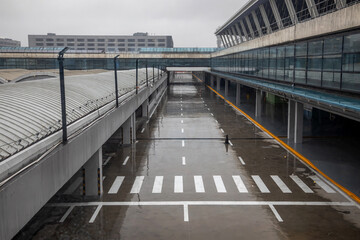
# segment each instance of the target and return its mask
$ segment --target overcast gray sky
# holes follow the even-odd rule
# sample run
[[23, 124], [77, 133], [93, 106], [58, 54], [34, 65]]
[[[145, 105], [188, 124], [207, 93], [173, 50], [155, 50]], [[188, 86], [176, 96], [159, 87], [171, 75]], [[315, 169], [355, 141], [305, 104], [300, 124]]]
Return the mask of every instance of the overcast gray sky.
[[0, 0], [0, 37], [5, 37], [20, 40], [23, 46], [28, 46], [27, 34], [45, 34], [49, 32], [59, 34], [106, 35], [130, 35], [136, 32], [146, 32], [159, 35], [169, 34], [173, 36], [175, 47], [216, 47], [215, 30], [233, 15], [248, 0], [116, 0]]

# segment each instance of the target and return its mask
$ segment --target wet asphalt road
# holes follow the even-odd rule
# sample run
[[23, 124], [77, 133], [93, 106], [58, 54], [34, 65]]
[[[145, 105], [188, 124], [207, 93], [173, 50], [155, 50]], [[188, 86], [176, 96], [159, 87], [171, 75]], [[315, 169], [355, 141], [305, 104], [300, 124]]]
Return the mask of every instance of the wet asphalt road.
[[[111, 158], [104, 168], [104, 194], [101, 199], [78, 199], [74, 201], [54, 201], [43, 208], [26, 229], [37, 229], [33, 234], [33, 239], [360, 239], [360, 208], [335, 187], [317, 175], [244, 117], [189, 74], [178, 74], [152, 118], [138, 132], [136, 144], [119, 149], [116, 155]], [[78, 187], [68, 189], [79, 179], [75, 177], [62, 191], [78, 193]], [[18, 239], [30, 238], [25, 230], [19, 235]], [[230, 144], [224, 144], [226, 134], [230, 139]]]

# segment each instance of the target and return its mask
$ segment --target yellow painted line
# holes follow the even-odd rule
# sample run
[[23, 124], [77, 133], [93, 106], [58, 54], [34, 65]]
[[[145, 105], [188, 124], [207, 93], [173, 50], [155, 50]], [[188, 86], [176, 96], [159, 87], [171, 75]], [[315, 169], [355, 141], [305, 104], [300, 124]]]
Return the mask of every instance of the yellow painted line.
[[[239, 111], [248, 119], [254, 124], [262, 130], [268, 134], [277, 141], [285, 148], [297, 157], [306, 163], [313, 169], [323, 176], [325, 178], [336, 186], [358, 203], [360, 203], [360, 198], [350, 191], [341, 185], [336, 182], [328, 176], [315, 166], [312, 162], [292, 148], [273, 134], [260, 124], [243, 111], [236, 106], [234, 104], [227, 100], [219, 93], [215, 90], [209, 86], [207, 84], [207, 87], [215, 93], [221, 98], [237, 110]], [[202, 82], [204, 82], [194, 75], [193, 76]]]

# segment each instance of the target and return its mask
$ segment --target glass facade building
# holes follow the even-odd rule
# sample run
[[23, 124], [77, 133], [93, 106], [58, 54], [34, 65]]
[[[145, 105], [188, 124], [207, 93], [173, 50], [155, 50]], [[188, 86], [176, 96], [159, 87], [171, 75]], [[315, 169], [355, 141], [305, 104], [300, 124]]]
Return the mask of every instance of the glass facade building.
[[276, 81], [324, 88], [353, 92], [360, 92], [360, 32], [355, 32], [335, 35], [283, 45], [267, 47], [235, 53], [223, 56], [212, 58], [211, 65], [213, 70], [232, 74], [256, 77]]

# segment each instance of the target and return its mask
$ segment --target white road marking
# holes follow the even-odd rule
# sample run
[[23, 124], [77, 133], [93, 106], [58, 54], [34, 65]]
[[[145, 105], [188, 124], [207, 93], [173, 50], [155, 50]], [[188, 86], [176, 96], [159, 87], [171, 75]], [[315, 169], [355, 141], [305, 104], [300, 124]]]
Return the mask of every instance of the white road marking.
[[181, 120], [181, 123], [183, 123], [183, 120]]
[[141, 133], [144, 133], [145, 129], [144, 127], [141, 131]]
[[217, 122], [219, 121], [215, 120], [216, 123], [219, 123]]
[[261, 192], [264, 193], [270, 193], [269, 189], [267, 188], [265, 184], [262, 180], [258, 175], [252, 175], [252, 177], [254, 181], [258, 187]]
[[174, 187], [174, 192], [177, 193], [182, 193], [183, 191], [183, 176], [175, 176]]
[[242, 157], [240, 156], [238, 156], [238, 158], [242, 165], [246, 165]]
[[81, 183], [83, 179], [80, 177], [78, 177], [64, 192], [63, 194], [68, 195], [72, 194], [79, 186]]
[[273, 180], [281, 190], [284, 193], [292, 193], [292, 192], [280, 178], [279, 176], [275, 175], [271, 175], [271, 177]]
[[64, 222], [75, 206], [70, 206], [63, 216], [60, 220], [59, 222], [61, 223]]
[[183, 116], [183, 113], [181, 113], [181, 116]]
[[181, 132], [184, 133], [184, 129], [182, 127]]
[[208, 108], [208, 111], [210, 111], [210, 108]]
[[144, 180], [144, 176], [137, 176], [130, 192], [131, 193], [139, 193]]
[[224, 131], [221, 127], [220, 129], [223, 134], [224, 132]]
[[194, 179], [195, 189], [197, 193], [204, 193], [205, 191], [203, 180], [202, 176], [194, 176]]
[[322, 189], [328, 193], [335, 193], [335, 191], [326, 184], [315, 175], [311, 176], [309, 176], [315, 183], [319, 185]]
[[124, 165], [126, 165], [129, 159], [129, 156], [127, 156], [124, 161], [123, 164]]
[[153, 187], [152, 193], [160, 193], [162, 192], [163, 178], [165, 177], [161, 176], [156, 176], [155, 179]]
[[283, 220], [275, 208], [272, 204], [269, 204], [269, 206], [272, 211], [279, 222], [283, 222]]
[[213, 115], [215, 114], [211, 113], [212, 116], [215, 116]]
[[233, 144], [229, 139], [229, 143], [232, 147], [233, 145]]
[[189, 222], [189, 218], [188, 205], [186, 204], [183, 205], [184, 209], [184, 222]]
[[186, 141], [182, 140], [182, 147], [185, 147], [185, 142]]
[[244, 184], [244, 183], [239, 175], [234, 175], [232, 176], [235, 183], [239, 192], [242, 193], [248, 193], [248, 191], [245, 185]]
[[227, 192], [221, 176], [218, 175], [214, 175], [213, 177], [216, 187], [218, 193], [225, 193]]
[[105, 180], [106, 176], [103, 176], [103, 182]]
[[291, 177], [293, 181], [306, 193], [313, 193], [313, 192], [299, 177], [295, 175], [290, 175], [290, 179]]
[[186, 165], [186, 159], [184, 155], [182, 158], [182, 165]]
[[89, 223], [94, 223], [95, 220], [102, 207], [102, 204], [99, 204], [96, 209], [94, 213], [89, 221]]
[[183, 108], [181, 108], [181, 111], [183, 111]]
[[108, 193], [109, 194], [117, 194], [119, 189], [123, 182], [125, 177], [123, 176], [117, 176], [110, 189]]
[[103, 164], [103, 166], [106, 166], [110, 160], [111, 160], [112, 156], [109, 156], [105, 161]]

